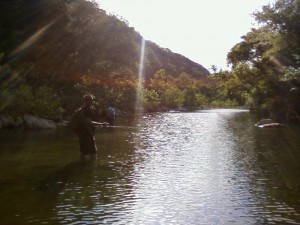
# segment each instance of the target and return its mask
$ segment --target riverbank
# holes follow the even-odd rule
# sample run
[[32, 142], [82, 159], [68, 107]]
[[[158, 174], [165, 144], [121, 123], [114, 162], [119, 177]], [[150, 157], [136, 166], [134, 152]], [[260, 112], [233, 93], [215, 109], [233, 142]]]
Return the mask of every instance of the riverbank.
[[30, 129], [56, 129], [57, 127], [66, 126], [68, 123], [68, 121], [62, 119], [58, 121], [51, 120], [38, 117], [30, 115], [25, 115], [21, 117], [18, 117], [15, 119], [11, 116], [7, 114], [3, 114], [1, 115], [0, 116], [0, 129], [13, 128], [17, 128], [24, 127]]
[[[59, 127], [67, 126], [69, 122], [69, 119], [65, 119], [61, 116], [57, 116], [56, 118], [51, 119], [47, 119], [36, 116], [30, 115], [25, 115], [20, 117], [14, 118], [10, 115], [6, 114], [0, 114], [0, 129], [17, 128], [23, 127], [29, 129], [55, 129]], [[292, 111], [285, 115], [284, 116], [269, 112], [270, 111], [259, 111], [242, 107], [237, 107], [233, 108], [227, 108], [230, 110], [244, 110], [248, 111], [252, 114], [256, 115], [259, 119], [270, 119], [277, 122], [288, 124], [300, 124], [300, 120], [299, 116], [296, 112]], [[172, 112], [191, 112], [199, 110], [214, 110], [220, 108], [208, 107], [200, 107], [196, 108], [180, 107], [176, 109], [172, 109], [165, 107], [161, 107], [156, 110], [149, 112], [144, 112], [147, 113]], [[118, 109], [116, 109], [117, 116], [128, 115], [128, 112], [122, 112]], [[134, 112], [129, 113], [134, 115]]]

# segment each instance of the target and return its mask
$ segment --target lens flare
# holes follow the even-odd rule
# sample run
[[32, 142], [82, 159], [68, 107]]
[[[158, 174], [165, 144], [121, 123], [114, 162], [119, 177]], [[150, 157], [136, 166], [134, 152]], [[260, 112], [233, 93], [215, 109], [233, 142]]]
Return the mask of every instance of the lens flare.
[[12, 61], [17, 58], [21, 55], [36, 42], [42, 37], [45, 33], [57, 20], [54, 20], [44, 26], [31, 36], [26, 40], [19, 46], [13, 51], [7, 56], [10, 58], [11, 62]]
[[145, 45], [145, 41], [142, 37], [141, 42], [140, 60], [139, 67], [138, 80], [136, 94], [136, 102], [135, 111], [136, 115], [140, 115], [143, 111], [143, 93], [144, 75], [144, 61]]

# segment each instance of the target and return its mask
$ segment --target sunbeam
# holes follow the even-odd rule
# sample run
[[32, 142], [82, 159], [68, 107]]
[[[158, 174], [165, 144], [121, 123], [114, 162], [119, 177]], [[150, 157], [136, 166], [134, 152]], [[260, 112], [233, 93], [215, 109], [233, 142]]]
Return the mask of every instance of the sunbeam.
[[144, 59], [145, 45], [145, 41], [142, 37], [141, 42], [140, 60], [139, 66], [138, 81], [136, 93], [136, 102], [135, 111], [136, 115], [140, 115], [143, 111], [143, 92], [144, 74]]

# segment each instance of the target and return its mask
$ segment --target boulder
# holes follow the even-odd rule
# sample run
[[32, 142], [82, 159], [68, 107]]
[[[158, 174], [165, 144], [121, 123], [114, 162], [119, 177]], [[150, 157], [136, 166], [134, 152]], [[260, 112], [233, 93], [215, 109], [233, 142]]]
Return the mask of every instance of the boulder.
[[61, 114], [55, 114], [57, 115], [53, 115], [48, 118], [48, 119], [53, 121], [57, 123], [59, 123], [63, 122], [63, 115]]
[[25, 126], [29, 129], [56, 129], [56, 125], [54, 121], [41, 118], [30, 115], [24, 115], [23, 119], [24, 121]]
[[254, 125], [261, 128], [266, 127], [279, 127], [283, 126], [283, 124], [275, 122], [271, 119], [263, 119], [261, 120]]
[[24, 123], [22, 118], [20, 117], [18, 117], [15, 121], [15, 126], [18, 127], [22, 126]]
[[65, 120], [60, 121], [62, 122], [57, 122], [56, 125], [58, 127], [63, 127], [67, 126], [70, 122]]
[[5, 114], [6, 115], [2, 114], [4, 115], [0, 115], [0, 119], [1, 127], [5, 128], [14, 127], [15, 127], [15, 122], [13, 118], [9, 115]]

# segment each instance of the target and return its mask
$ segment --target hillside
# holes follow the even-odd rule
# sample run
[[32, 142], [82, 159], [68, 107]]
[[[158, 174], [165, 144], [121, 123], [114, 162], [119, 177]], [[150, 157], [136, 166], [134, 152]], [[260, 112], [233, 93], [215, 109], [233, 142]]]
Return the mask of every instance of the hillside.
[[[73, 1], [60, 1], [28, 0], [19, 2], [16, 6], [15, 2], [7, 3], [1, 7], [2, 14], [1, 25], [2, 29], [11, 31], [9, 35], [3, 33], [1, 37], [2, 41], [2, 49], [6, 56], [9, 55], [9, 60], [13, 58], [17, 62], [35, 63], [34, 71], [40, 73], [49, 73], [64, 76], [70, 73], [74, 73], [84, 74], [91, 73], [101, 76], [137, 74], [140, 56], [140, 48], [142, 36], [125, 22], [112, 15], [108, 15], [105, 11], [99, 8], [93, 3], [81, 0]], [[183, 56], [162, 48], [150, 41], [146, 41], [145, 58], [144, 70], [146, 77], [150, 77], [159, 69], [165, 69], [167, 74], [177, 76], [181, 73], [184, 72], [196, 78], [202, 78], [209, 74], [207, 69]], [[26, 39], [31, 39], [27, 46], [23, 46], [22, 55], [20, 58], [20, 52], [15, 50], [19, 41], [23, 45]], [[11, 41], [16, 39], [18, 40], [12, 44]], [[10, 30], [17, 27], [18, 29]], [[8, 46], [6, 42], [10, 42]], [[13, 52], [13, 54], [7, 54]]]
[[[127, 22], [114, 15], [109, 15], [95, 3], [83, 0], [17, 0], [15, 1], [2, 1], [0, 6], [0, 67], [2, 87], [2, 93], [5, 97], [13, 95], [10, 99], [17, 99], [14, 93], [24, 85], [31, 90], [33, 96], [35, 96], [39, 87], [47, 86], [48, 95], [57, 96], [65, 111], [74, 107], [70, 102], [78, 101], [79, 96], [85, 92], [98, 92], [95, 94], [110, 99], [108, 91], [113, 91], [107, 86], [121, 79], [126, 80], [127, 84], [137, 79], [140, 67], [141, 45], [143, 38], [133, 27], [129, 27]], [[168, 79], [172, 78], [178, 78], [183, 74], [197, 80], [205, 80], [209, 72], [206, 68], [190, 60], [184, 56], [163, 48], [150, 41], [146, 41], [143, 70], [145, 81], [149, 81], [159, 71], [163, 70]], [[9, 107], [1, 110], [7, 111]], [[133, 101], [128, 97], [127, 101]]]

